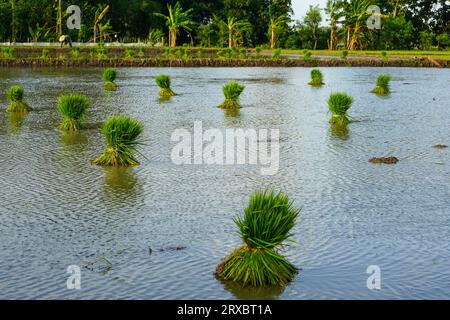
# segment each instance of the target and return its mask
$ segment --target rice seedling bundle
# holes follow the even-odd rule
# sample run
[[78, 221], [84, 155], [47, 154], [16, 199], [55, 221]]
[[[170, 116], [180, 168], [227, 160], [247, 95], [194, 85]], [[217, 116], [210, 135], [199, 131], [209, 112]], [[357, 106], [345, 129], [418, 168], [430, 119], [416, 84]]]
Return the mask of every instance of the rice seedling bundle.
[[324, 84], [323, 81], [323, 75], [321, 71], [317, 69], [313, 69], [311, 72], [311, 80], [309, 83], [309, 85], [314, 86], [320, 86]]
[[231, 82], [223, 86], [223, 92], [225, 97], [225, 101], [218, 107], [225, 109], [238, 109], [240, 108], [239, 99], [240, 95], [241, 95], [245, 88], [245, 87], [236, 82]]
[[117, 89], [117, 85], [114, 82], [117, 76], [117, 72], [116, 70], [111, 68], [108, 68], [104, 70], [102, 78], [105, 82], [105, 86], [104, 84], [105, 89], [109, 91], [113, 91]]
[[387, 74], [379, 74], [377, 78], [376, 86], [371, 92], [376, 94], [379, 95], [388, 95], [390, 92], [390, 86], [391, 76]]
[[335, 93], [330, 95], [328, 102], [329, 110], [332, 114], [332, 118], [330, 119], [330, 123], [335, 124], [348, 124], [350, 121], [347, 116], [347, 112], [350, 108], [353, 102], [353, 98], [345, 93]]
[[83, 95], [77, 94], [71, 94], [67, 95], [59, 96], [58, 105], [58, 109], [64, 118], [64, 119], [59, 128], [65, 131], [74, 132], [80, 130], [83, 126], [82, 122], [85, 116], [86, 111], [89, 106], [89, 102], [87, 98]]
[[8, 112], [27, 112], [32, 110], [24, 100], [24, 90], [22, 86], [13, 86], [8, 89], [7, 93], [7, 97], [10, 102], [10, 104], [6, 110]]
[[163, 98], [167, 98], [177, 95], [172, 91], [171, 86], [171, 81], [170, 76], [166, 75], [160, 75], [155, 78], [156, 85], [157, 84], [160, 89], [160, 97]]
[[258, 191], [252, 194], [248, 206], [245, 210], [244, 217], [234, 219], [244, 244], [222, 260], [216, 269], [217, 275], [225, 280], [229, 280], [247, 286], [282, 286], [292, 281], [297, 271], [296, 267], [278, 253], [278, 248], [291, 239], [291, 230], [294, 226], [301, 211], [293, 207], [293, 203], [285, 194], [267, 191]]

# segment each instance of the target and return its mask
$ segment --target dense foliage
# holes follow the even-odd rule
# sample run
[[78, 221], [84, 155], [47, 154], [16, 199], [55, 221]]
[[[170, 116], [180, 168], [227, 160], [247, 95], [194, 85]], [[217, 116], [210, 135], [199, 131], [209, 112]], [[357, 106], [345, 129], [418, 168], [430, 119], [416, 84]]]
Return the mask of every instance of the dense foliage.
[[[86, 42], [92, 41], [101, 42], [115, 41], [130, 42], [144, 41], [149, 43], [175, 46], [184, 44], [211, 47], [254, 47], [262, 45], [268, 48], [317, 49], [349, 50], [368, 49], [418, 49], [443, 48], [449, 46], [450, 18], [450, 7], [445, 0], [328, 0], [325, 8], [312, 7], [300, 21], [293, 21], [291, 0], [127, 0], [0, 0], [0, 41], [24, 42], [29, 41], [55, 41], [61, 33], [70, 34], [73, 41]], [[67, 15], [66, 8], [70, 5], [78, 5], [82, 11], [82, 21], [81, 30], [68, 30], [66, 26]], [[368, 7], [374, 4], [381, 8], [381, 18], [382, 26], [380, 30], [368, 30], [366, 23], [369, 16], [366, 12]], [[320, 23], [326, 17], [327, 27]]]

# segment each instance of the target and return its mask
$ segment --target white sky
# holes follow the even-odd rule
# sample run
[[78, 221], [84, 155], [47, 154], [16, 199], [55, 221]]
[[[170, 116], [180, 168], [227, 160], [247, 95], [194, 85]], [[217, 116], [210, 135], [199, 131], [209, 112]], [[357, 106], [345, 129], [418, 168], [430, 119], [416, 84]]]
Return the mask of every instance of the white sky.
[[[320, 8], [324, 8], [326, 3], [326, 0], [292, 0], [293, 7], [294, 11], [294, 19], [297, 20], [301, 20], [305, 15], [310, 5], [319, 5]], [[322, 13], [322, 17], [326, 14]]]

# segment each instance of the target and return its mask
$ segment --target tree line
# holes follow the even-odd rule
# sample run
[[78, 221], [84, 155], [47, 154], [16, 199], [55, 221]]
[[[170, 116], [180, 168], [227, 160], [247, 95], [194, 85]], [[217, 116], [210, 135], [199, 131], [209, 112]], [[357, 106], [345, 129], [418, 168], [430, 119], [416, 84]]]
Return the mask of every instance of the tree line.
[[[187, 45], [209, 47], [254, 47], [258, 46], [270, 48], [351, 50], [378, 49], [388, 50], [399, 49], [430, 49], [434, 47], [444, 48], [450, 45], [449, 37], [450, 29], [450, 6], [448, 0], [328, 0], [325, 7], [311, 6], [305, 16], [294, 22], [291, 0], [182, 0], [176, 1], [134, 0], [0, 0], [0, 42], [35, 42], [56, 41], [61, 34], [69, 34], [74, 42], [107, 42], [111, 41], [132, 42], [144, 42], [167, 46]], [[77, 30], [68, 30], [66, 26], [67, 15], [66, 8], [72, 4], [81, 7], [81, 28]], [[371, 5], [377, 5], [381, 10], [379, 17], [381, 24], [381, 29], [369, 29], [366, 23], [370, 16], [368, 9]]]

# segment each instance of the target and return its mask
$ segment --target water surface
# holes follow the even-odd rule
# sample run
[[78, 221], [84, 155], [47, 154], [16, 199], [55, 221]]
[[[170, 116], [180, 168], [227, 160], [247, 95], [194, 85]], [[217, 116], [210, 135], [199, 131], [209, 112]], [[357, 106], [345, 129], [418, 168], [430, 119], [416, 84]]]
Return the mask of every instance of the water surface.
[[[179, 69], [119, 69], [118, 92], [104, 92], [99, 69], [0, 69], [0, 110], [8, 106], [4, 93], [10, 85], [24, 85], [28, 102], [35, 110], [25, 117], [15, 117], [0, 111], [0, 299], [224, 299], [257, 298], [290, 299], [383, 299], [450, 298], [450, 149], [433, 149], [437, 143], [450, 144], [450, 69], [323, 68], [326, 86], [316, 89], [308, 86], [310, 68]], [[289, 194], [303, 210], [294, 232], [296, 244], [283, 251], [301, 271], [287, 288], [253, 290], [217, 280], [212, 273], [220, 259], [241, 243], [231, 218], [242, 213], [252, 189], [276, 187]], [[279, 129], [281, 133], [280, 172], [274, 176], [261, 176], [259, 166], [175, 166], [169, 157], [174, 144], [169, 140], [173, 131], [180, 128], [192, 130], [194, 121], [202, 121], [204, 128], [236, 128]], [[130, 169], [103, 169], [89, 164], [105, 146], [99, 125], [109, 116], [123, 113], [131, 115], [145, 124], [142, 166]], [[87, 116], [87, 128], [75, 136], [64, 135], [56, 129], [61, 120], [56, 108], [58, 95], [72, 92], [86, 94], [92, 103]], [[346, 91], [356, 99], [349, 115], [356, 120], [345, 130], [330, 129], [326, 102], [330, 92]], [[216, 107], [223, 101], [221, 86], [231, 80], [238, 80], [247, 87], [241, 98], [243, 109], [236, 115], [228, 115]], [[173, 90], [180, 94], [168, 102], [159, 101], [153, 77], [161, 73], [171, 74]], [[379, 72], [388, 72], [393, 76], [391, 96], [382, 98], [369, 93]], [[82, 290], [72, 291], [66, 288], [68, 265], [85, 265], [97, 260], [95, 264], [82, 270]], [[368, 265], [379, 265], [382, 273], [382, 291], [372, 291], [366, 287]], [[392, 155], [402, 160], [395, 166], [381, 166], [368, 163], [370, 157]]]

